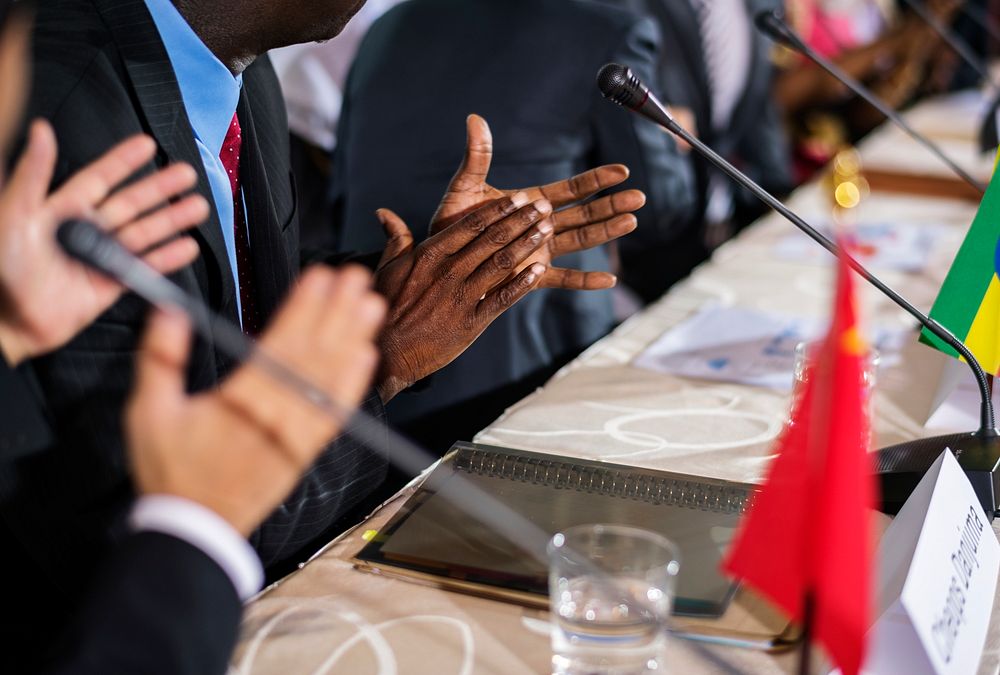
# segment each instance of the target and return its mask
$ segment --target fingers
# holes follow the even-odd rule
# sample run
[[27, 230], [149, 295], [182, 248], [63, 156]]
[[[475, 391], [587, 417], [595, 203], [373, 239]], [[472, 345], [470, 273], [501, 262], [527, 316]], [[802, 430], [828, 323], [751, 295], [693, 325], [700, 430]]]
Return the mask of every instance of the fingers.
[[446, 229], [427, 240], [424, 246], [426, 252], [442, 257], [452, 255], [462, 250], [475, 240], [491, 225], [511, 215], [529, 203], [528, 195], [520, 191], [512, 196], [492, 201], [474, 210]]
[[572, 290], [600, 290], [614, 287], [618, 279], [612, 274], [605, 272], [587, 272], [579, 270], [552, 267], [548, 269], [543, 276], [539, 284], [539, 288], [556, 288]]
[[552, 207], [547, 201], [541, 200], [518, 209], [510, 215], [488, 225], [481, 235], [456, 255], [452, 267], [458, 274], [469, 275], [472, 290], [481, 293], [507, 277], [551, 236], [554, 227], [548, 218]]
[[623, 165], [618, 164], [604, 166], [589, 170], [565, 180], [557, 182], [528, 191], [529, 196], [532, 200], [540, 198], [548, 199], [556, 209], [588, 198], [596, 193], [624, 182], [629, 177], [629, 170]]
[[43, 120], [37, 120], [31, 125], [28, 143], [16, 166], [10, 181], [10, 193], [16, 195], [27, 208], [32, 209], [37, 205], [42, 204], [47, 196], [53, 173], [57, 154], [57, 147], [54, 133], [49, 123]]
[[[292, 358], [302, 358], [298, 348], [302, 343], [295, 340], [303, 340], [314, 334], [318, 327], [327, 304], [328, 297], [336, 280], [337, 274], [333, 269], [320, 265], [311, 267], [302, 274], [298, 282], [277, 312], [261, 339], [261, 345], [273, 352], [287, 351]], [[282, 349], [283, 344], [290, 344], [293, 348], [286, 350]]]
[[387, 241], [378, 267], [394, 259], [414, 246], [414, 238], [410, 230], [403, 220], [394, 212], [388, 209], [380, 209], [376, 211], [376, 216], [382, 225]]
[[630, 233], [637, 228], [637, 218], [632, 214], [626, 214], [598, 223], [574, 228], [556, 235], [550, 244], [549, 249], [553, 258], [573, 252], [585, 250], [601, 245]]
[[326, 357], [321, 359], [318, 371], [321, 383], [336, 401], [352, 410], [356, 407], [371, 384], [380, 357], [375, 346], [375, 338], [382, 326], [388, 306], [383, 298], [371, 290], [371, 277], [367, 270], [355, 266], [343, 269], [331, 301], [331, 311], [327, 312], [328, 320], [320, 333], [323, 337]]
[[209, 207], [207, 201], [199, 195], [190, 195], [182, 200], [155, 211], [149, 215], [116, 230], [116, 237], [126, 248], [135, 253], [140, 253], [160, 244], [190, 228], [203, 222], [209, 216]]
[[485, 120], [480, 116], [473, 114], [467, 117], [467, 137], [465, 153], [462, 163], [449, 185], [448, 192], [467, 192], [480, 190], [485, 182], [490, 169], [493, 150], [493, 144], [491, 132]]
[[372, 276], [366, 269], [358, 265], [348, 265], [338, 271], [338, 276], [327, 298], [327, 307], [323, 314], [321, 324], [317, 329], [317, 338], [327, 345], [340, 340], [373, 340], [385, 312], [385, 301], [371, 291]]
[[186, 367], [190, 348], [190, 328], [187, 319], [179, 312], [165, 312], [161, 310], [154, 310], [147, 327], [136, 361], [136, 383], [132, 400], [133, 405], [143, 409], [157, 410], [176, 404], [185, 398]]
[[519, 274], [511, 281], [496, 288], [485, 296], [480, 303], [478, 310], [478, 318], [484, 328], [497, 317], [538, 286], [540, 281], [546, 272], [546, 266], [540, 263], [534, 263]]
[[625, 190], [556, 212], [553, 217], [557, 233], [569, 228], [598, 222], [610, 219], [618, 215], [637, 211], [645, 205], [646, 199], [645, 194], [638, 190]]
[[170, 242], [143, 255], [142, 259], [154, 269], [163, 274], [170, 274], [191, 264], [198, 256], [200, 251], [196, 242], [191, 237], [184, 237]]
[[58, 190], [49, 198], [58, 219], [83, 215], [94, 209], [122, 182], [153, 158], [157, 146], [151, 137], [139, 135], [122, 142], [75, 174]]
[[[176, 164], [165, 168], [118, 191], [108, 198], [99, 208], [102, 225], [110, 229], [126, 225], [154, 207], [164, 204], [174, 197], [192, 188], [197, 183], [197, 172], [188, 164]], [[207, 203], [204, 216], [207, 217]]]
[[519, 266], [552, 238], [553, 226], [550, 219], [545, 218], [533, 226], [529, 226], [526, 232], [496, 252], [483, 262], [469, 277], [468, 286], [478, 297], [506, 279], [513, 278]]
[[[374, 339], [385, 313], [385, 302], [370, 289], [371, 275], [361, 267], [351, 266], [339, 271], [316, 265], [305, 273], [261, 339], [260, 346], [269, 355], [317, 385], [343, 412], [342, 424], [357, 405], [370, 383], [377, 361]], [[299, 466], [311, 461], [324, 443], [339, 430], [338, 424], [285, 385], [274, 380], [251, 362], [239, 370], [223, 385], [226, 398], [278, 441], [288, 457]]]

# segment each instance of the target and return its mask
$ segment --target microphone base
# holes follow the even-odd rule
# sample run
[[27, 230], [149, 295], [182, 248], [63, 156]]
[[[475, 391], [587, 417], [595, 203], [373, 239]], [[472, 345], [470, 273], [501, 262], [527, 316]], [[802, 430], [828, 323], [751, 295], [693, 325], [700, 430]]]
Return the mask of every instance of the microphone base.
[[991, 523], [1000, 508], [1000, 436], [984, 436], [977, 433], [961, 433], [950, 435], [919, 439], [883, 448], [877, 451], [875, 461], [876, 469], [881, 485], [881, 511], [893, 515], [898, 513], [927, 471], [946, 448], [951, 449], [972, 485]]

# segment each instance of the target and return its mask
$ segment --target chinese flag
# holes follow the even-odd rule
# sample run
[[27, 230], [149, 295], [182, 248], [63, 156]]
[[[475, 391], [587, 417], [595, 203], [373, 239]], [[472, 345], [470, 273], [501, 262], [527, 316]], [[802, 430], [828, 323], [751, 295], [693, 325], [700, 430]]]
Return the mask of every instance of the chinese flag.
[[844, 675], [857, 675], [863, 662], [871, 609], [872, 547], [869, 524], [870, 509], [874, 507], [876, 489], [868, 453], [869, 427], [864, 376], [868, 350], [859, 332], [852, 273], [844, 259], [839, 260], [833, 322], [811, 366], [789, 423], [777, 443], [777, 453], [765, 484], [744, 519], [736, 541], [724, 563], [724, 570], [741, 579], [785, 610], [794, 620], [803, 620], [806, 594], [810, 594], [813, 602], [813, 639], [821, 643]]

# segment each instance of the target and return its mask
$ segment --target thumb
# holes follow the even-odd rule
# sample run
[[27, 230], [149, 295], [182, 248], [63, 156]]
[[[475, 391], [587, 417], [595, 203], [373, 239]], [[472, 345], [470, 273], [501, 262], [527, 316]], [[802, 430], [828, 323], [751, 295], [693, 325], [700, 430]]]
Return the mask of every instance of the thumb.
[[412, 248], [414, 244], [414, 237], [405, 222], [392, 210], [383, 208], [376, 211], [376, 216], [382, 225], [387, 241], [379, 266], [380, 267]]
[[43, 120], [36, 120], [31, 126], [27, 145], [17, 164], [9, 184], [11, 193], [17, 195], [20, 202], [27, 209], [32, 210], [44, 201], [48, 193], [55, 165], [57, 150], [55, 135], [49, 123]]
[[462, 164], [453, 178], [449, 187], [449, 191], [473, 191], [479, 189], [486, 182], [492, 161], [493, 145], [492, 135], [486, 120], [475, 114], [470, 114], [466, 120], [467, 132], [467, 139], [464, 158]]
[[185, 372], [189, 356], [191, 339], [188, 319], [181, 313], [154, 310], [143, 339], [136, 361], [136, 381], [133, 399], [139, 409], [154, 410], [174, 404], [185, 396]]

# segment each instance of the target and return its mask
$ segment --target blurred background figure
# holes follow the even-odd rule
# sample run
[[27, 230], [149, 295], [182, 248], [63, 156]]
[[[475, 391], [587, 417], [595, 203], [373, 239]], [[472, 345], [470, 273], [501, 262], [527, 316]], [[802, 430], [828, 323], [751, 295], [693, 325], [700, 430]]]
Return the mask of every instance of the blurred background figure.
[[328, 195], [331, 155], [336, 145], [343, 91], [349, 69], [362, 39], [372, 23], [401, 0], [367, 0], [339, 35], [325, 42], [300, 44], [270, 51], [270, 58], [280, 81], [287, 108], [291, 137], [292, 169], [296, 177], [300, 214], [301, 239], [304, 246], [316, 248], [332, 246]]
[[[414, 226], [430, 222], [437, 204], [433, 197], [447, 186], [465, 141], [458, 131], [469, 113], [481, 114], [490, 124], [496, 148], [490, 182], [500, 187], [555, 181], [594, 163], [621, 162], [632, 170], [627, 186], [643, 190], [649, 198], [638, 214], [639, 229], [619, 242], [622, 258], [647, 248], [658, 248], [675, 238], [694, 215], [693, 174], [688, 156], [680, 152], [668, 134], [604, 101], [595, 85], [595, 74], [607, 60], [628, 63], [643, 80], [654, 81], [659, 35], [654, 24], [619, 8], [580, 0], [413, 0], [396, 7], [374, 24], [361, 46], [347, 82], [335, 156], [333, 190], [340, 250], [367, 250], [384, 246], [384, 236], [372, 213], [382, 205], [393, 209]], [[388, 407], [390, 421], [434, 449], [443, 452], [454, 439], [469, 438], [554, 373], [557, 368], [614, 327], [611, 291], [573, 294], [558, 290], [541, 290], [527, 297], [500, 319], [460, 358]], [[564, 256], [557, 264], [593, 270], [612, 269], [613, 252], [606, 247]], [[390, 169], [396, 180], [389, 184], [384, 178]]]
[[[787, 0], [786, 7], [790, 24], [810, 45], [895, 108], [902, 108], [921, 97], [978, 85], [978, 76], [904, 0]], [[796, 181], [804, 181], [825, 165], [842, 146], [851, 145], [883, 121], [883, 115], [809, 61], [778, 47], [774, 54], [780, 70], [774, 92], [787, 116], [787, 124], [794, 141]], [[957, 30], [972, 49], [985, 58], [988, 50], [988, 32], [962, 9], [985, 6], [986, 0], [913, 0], [943, 24]]]
[[[770, 42], [759, 34], [752, 21], [755, 13], [778, 6], [780, 0], [619, 0], [622, 4], [656, 19], [664, 37], [655, 89], [668, 101], [692, 110], [695, 130], [700, 139], [731, 161], [771, 192], [783, 195], [792, 188], [789, 151], [782, 116], [772, 97], [773, 77]], [[647, 301], [655, 299], [709, 256], [712, 250], [762, 213], [758, 200], [734, 187], [730, 180], [700, 158], [694, 158], [698, 201], [696, 214], [677, 240], [624, 257], [625, 281]]]

